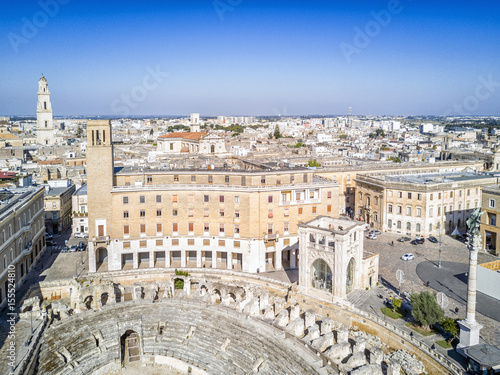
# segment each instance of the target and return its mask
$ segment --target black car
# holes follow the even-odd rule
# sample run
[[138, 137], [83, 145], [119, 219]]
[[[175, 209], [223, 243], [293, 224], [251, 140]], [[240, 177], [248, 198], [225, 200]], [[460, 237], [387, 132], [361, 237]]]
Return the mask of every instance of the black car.
[[433, 236], [430, 236], [428, 239], [428, 241], [433, 243], [437, 243], [439, 242], [437, 238]]
[[413, 240], [412, 239], [411, 244], [416, 245], [422, 244], [426, 241], [425, 240], [424, 238], [417, 238]]
[[397, 241], [402, 242], [406, 242], [411, 241], [411, 238], [409, 237], [401, 237], [397, 239]]
[[77, 247], [77, 251], [84, 251], [86, 247], [85, 243], [83, 242], [79, 242], [78, 246]]

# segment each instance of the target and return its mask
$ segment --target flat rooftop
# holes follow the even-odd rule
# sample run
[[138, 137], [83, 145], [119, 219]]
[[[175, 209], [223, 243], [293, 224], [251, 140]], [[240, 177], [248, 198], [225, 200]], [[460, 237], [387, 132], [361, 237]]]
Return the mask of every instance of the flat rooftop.
[[447, 173], [439, 173], [417, 174], [389, 175], [383, 176], [384, 181], [401, 182], [417, 184], [432, 184], [441, 183], [460, 182], [472, 180], [485, 179], [491, 178], [496, 176], [489, 174], [485, 174], [470, 172], [451, 172]]
[[0, 221], [3, 220], [4, 216], [14, 210], [22, 206], [27, 198], [30, 198], [44, 188], [43, 186], [32, 186], [24, 188], [18, 188], [0, 189]]

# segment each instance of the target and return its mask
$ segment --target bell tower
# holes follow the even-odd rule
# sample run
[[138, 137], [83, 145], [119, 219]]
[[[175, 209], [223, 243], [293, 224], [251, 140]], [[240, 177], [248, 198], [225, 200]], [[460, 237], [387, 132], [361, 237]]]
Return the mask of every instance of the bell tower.
[[38, 83], [38, 91], [37, 114], [37, 143], [46, 146], [50, 146], [55, 144], [53, 117], [52, 109], [50, 99], [50, 93], [48, 87], [48, 83], [43, 74]]
[[114, 175], [114, 168], [111, 124], [109, 120], [96, 120], [87, 122], [87, 148], [86, 152], [87, 170], [87, 186], [89, 221], [89, 239], [88, 243], [89, 255], [89, 272], [96, 272], [97, 252], [103, 253], [109, 249], [110, 243], [112, 212], [112, 196], [111, 191], [113, 187]]

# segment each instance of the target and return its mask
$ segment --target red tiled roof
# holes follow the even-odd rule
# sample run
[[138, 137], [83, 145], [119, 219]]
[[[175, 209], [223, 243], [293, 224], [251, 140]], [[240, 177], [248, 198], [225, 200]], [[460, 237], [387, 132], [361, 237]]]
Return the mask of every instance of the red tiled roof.
[[182, 139], [199, 140], [203, 137], [207, 135], [207, 133], [205, 132], [178, 132], [176, 133], [171, 133], [160, 136], [159, 138], [164, 139]]
[[10, 179], [14, 178], [17, 174], [18, 173], [12, 172], [4, 172], [0, 171], [0, 179]]

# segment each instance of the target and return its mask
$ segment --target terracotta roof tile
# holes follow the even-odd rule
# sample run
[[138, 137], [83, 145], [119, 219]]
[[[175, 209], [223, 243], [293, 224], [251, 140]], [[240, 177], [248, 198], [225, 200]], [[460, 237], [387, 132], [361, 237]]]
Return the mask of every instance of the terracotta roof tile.
[[178, 132], [176, 133], [171, 133], [160, 136], [159, 138], [164, 139], [182, 139], [199, 140], [203, 137], [207, 135], [207, 133], [205, 132]]

